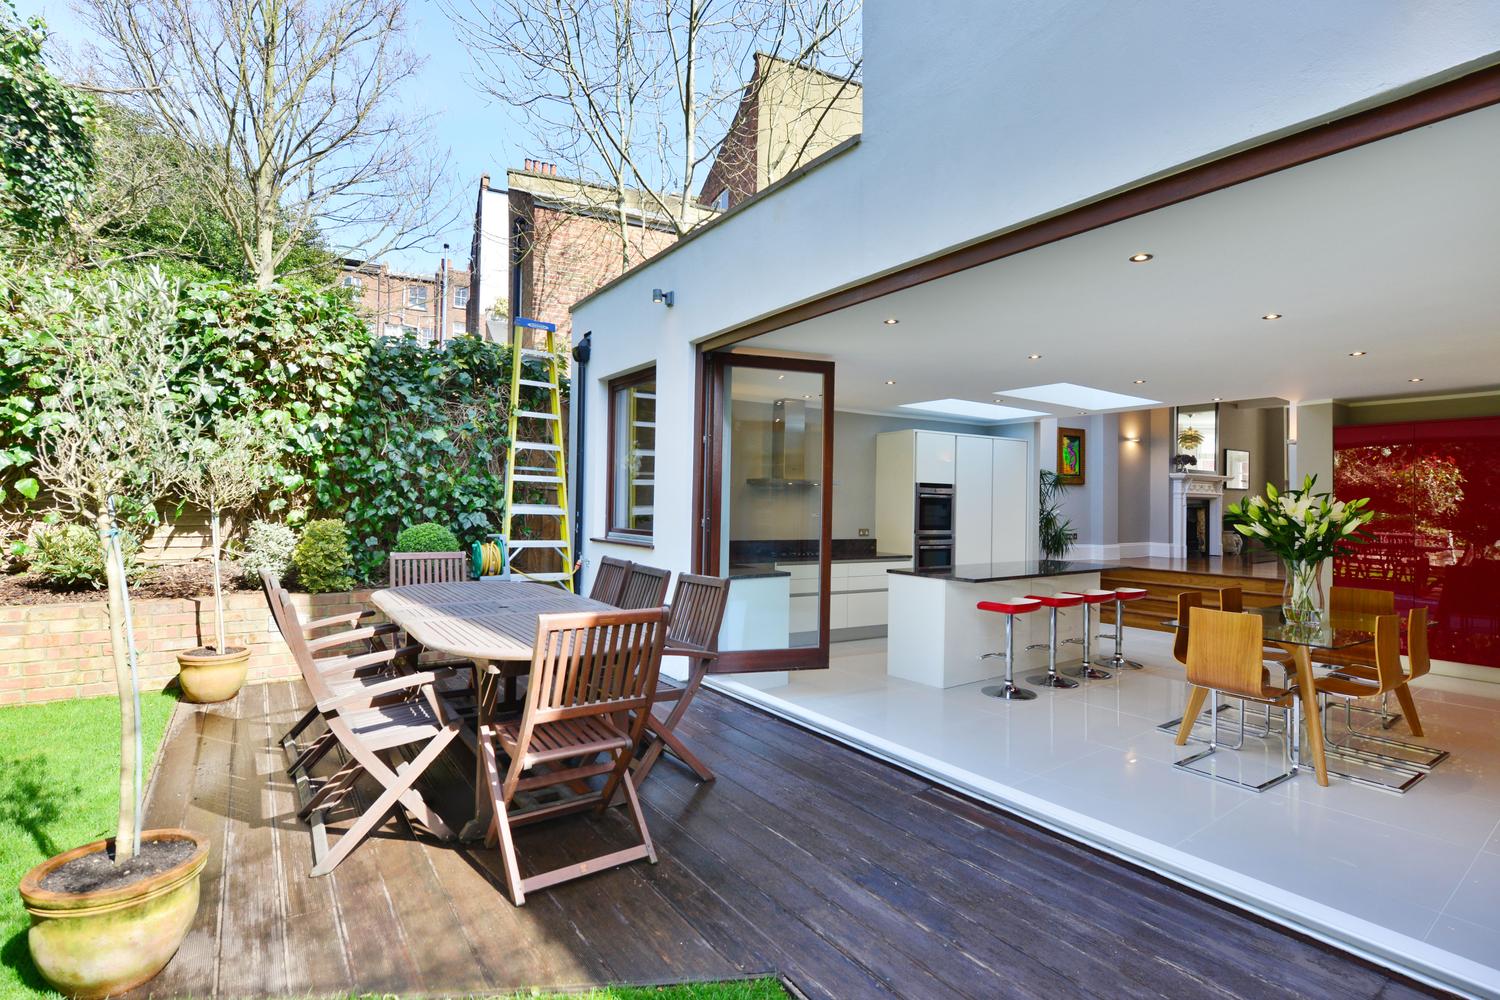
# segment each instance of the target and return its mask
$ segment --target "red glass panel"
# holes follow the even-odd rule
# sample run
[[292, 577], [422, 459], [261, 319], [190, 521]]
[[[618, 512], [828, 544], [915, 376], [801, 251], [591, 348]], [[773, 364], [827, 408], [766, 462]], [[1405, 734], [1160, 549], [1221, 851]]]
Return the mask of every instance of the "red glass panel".
[[1427, 606], [1435, 623], [1430, 646], [1435, 658], [1500, 667], [1500, 417], [1336, 428], [1335, 433], [1335, 494], [1345, 500], [1368, 496], [1379, 515], [1367, 530], [1372, 541], [1335, 560], [1335, 583], [1342, 585], [1395, 590], [1398, 609]]

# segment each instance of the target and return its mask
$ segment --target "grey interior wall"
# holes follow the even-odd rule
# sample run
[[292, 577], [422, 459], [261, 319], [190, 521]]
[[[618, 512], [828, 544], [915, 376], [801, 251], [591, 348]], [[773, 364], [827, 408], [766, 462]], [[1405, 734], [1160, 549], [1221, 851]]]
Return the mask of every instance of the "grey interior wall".
[[1263, 492], [1267, 481], [1284, 486], [1284, 465], [1283, 410], [1279, 408], [1240, 408], [1230, 403], [1220, 408], [1220, 448], [1249, 451], [1250, 457], [1249, 490], [1225, 489], [1226, 505]]
[[1402, 399], [1359, 401], [1346, 404], [1338, 414], [1338, 425], [1350, 424], [1363, 425], [1396, 422], [1500, 416], [1500, 391], [1449, 396]]
[[1151, 541], [1151, 411], [1136, 411], [1118, 415], [1118, 471], [1117, 524], [1118, 541], [1122, 543], [1139, 543]]

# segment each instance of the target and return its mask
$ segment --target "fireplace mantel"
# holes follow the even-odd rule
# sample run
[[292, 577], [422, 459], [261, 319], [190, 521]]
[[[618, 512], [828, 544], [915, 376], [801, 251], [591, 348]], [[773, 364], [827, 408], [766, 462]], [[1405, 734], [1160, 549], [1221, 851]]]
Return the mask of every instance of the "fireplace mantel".
[[1187, 554], [1187, 508], [1190, 500], [1206, 501], [1209, 508], [1209, 529], [1207, 533], [1208, 553], [1215, 556], [1222, 555], [1222, 536], [1223, 494], [1227, 476], [1188, 471], [1179, 473], [1170, 473], [1171, 489], [1170, 515], [1171, 519], [1170, 554], [1172, 558], [1185, 558]]

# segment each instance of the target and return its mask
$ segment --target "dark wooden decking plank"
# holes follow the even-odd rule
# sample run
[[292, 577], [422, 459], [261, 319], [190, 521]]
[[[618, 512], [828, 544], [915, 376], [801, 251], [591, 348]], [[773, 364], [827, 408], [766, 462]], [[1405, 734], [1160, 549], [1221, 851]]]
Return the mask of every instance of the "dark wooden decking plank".
[[168, 997], [212, 994], [217, 977], [221, 905], [224, 901], [223, 874], [227, 863], [225, 836], [229, 813], [229, 775], [231, 754], [236, 738], [234, 711], [217, 706], [196, 707], [180, 706], [182, 726], [176, 727], [168, 753], [182, 754], [192, 761], [191, 790], [177, 824], [209, 838], [210, 848], [200, 879], [200, 903], [194, 922], [173, 960], [158, 976], [139, 991], [143, 995]]
[[[340, 922], [331, 878], [311, 878], [312, 856], [309, 829], [296, 818], [297, 798], [294, 784], [285, 771], [286, 760], [277, 743], [268, 775], [268, 793], [275, 821], [280, 868], [277, 888], [281, 896], [286, 938], [288, 992], [294, 996], [316, 996], [349, 993], [357, 987]], [[271, 736], [276, 741], [300, 717], [307, 700], [300, 684], [269, 684]]]
[[[902, 796], [880, 804], [879, 816], [902, 826], [910, 834], [939, 844], [969, 865], [990, 869], [1047, 899], [1062, 912], [1093, 916], [1111, 933], [1123, 932], [1127, 940], [1199, 940], [1194, 949], [1149, 949], [1163, 960], [1180, 966], [1202, 982], [1212, 982], [1234, 994], [1247, 996], [1275, 994], [1373, 996], [1391, 985], [1413, 988], [1379, 969], [1336, 950], [1254, 918], [1095, 851], [1077, 845], [993, 809], [953, 797], [933, 786], [916, 796]], [[693, 725], [706, 726], [699, 738], [761, 756], [769, 768], [807, 775], [809, 764], [834, 743], [714, 695], [705, 702], [704, 715]], [[829, 760], [829, 768], [813, 777], [832, 794], [865, 809], [877, 804], [858, 792], [859, 775], [889, 766], [848, 751]], [[986, 836], [975, 836], [979, 816]]]
[[273, 890], [280, 872], [274, 837], [275, 816], [267, 790], [274, 761], [269, 758], [268, 687], [261, 685], [244, 689], [232, 703], [237, 712], [235, 745], [231, 754], [229, 780], [229, 820], [225, 836], [224, 894], [234, 903], [225, 907], [219, 934], [219, 971], [216, 993], [231, 996], [273, 996], [287, 993], [285, 927], [280, 893]]

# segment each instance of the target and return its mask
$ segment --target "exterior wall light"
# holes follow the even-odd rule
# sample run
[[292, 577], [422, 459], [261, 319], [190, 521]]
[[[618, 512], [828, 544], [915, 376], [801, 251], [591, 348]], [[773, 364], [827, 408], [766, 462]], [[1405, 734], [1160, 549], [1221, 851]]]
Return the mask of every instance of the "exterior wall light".
[[661, 303], [670, 308], [674, 305], [674, 292], [670, 290], [665, 291], [659, 288], [652, 289], [652, 303]]

